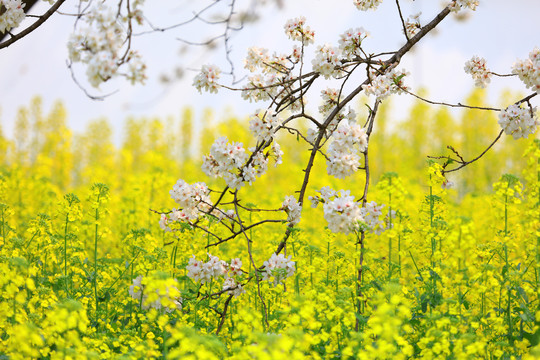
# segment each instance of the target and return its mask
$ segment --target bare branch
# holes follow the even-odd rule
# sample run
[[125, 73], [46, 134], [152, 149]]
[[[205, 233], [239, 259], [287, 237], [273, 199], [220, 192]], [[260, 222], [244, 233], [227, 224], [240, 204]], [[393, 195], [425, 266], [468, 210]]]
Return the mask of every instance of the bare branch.
[[504, 132], [502, 129], [497, 136], [489, 146], [479, 155], [473, 159], [472, 160], [463, 162], [464, 161], [460, 161], [458, 162], [462, 164], [461, 165], [453, 169], [448, 170], [444, 169], [443, 168], [442, 174], [453, 172], [459, 170], [472, 163], [476, 161], [486, 154], [497, 142], [501, 137]]
[[501, 111], [501, 109], [497, 108], [488, 107], [474, 106], [463, 104], [460, 103], [454, 104], [443, 102], [433, 101], [420, 96], [402, 87], [399, 88], [402, 90], [406, 93], [420, 100], [433, 105], [438, 105], [457, 108], [464, 108], [480, 110], [495, 111]]
[[225, 302], [223, 311], [222, 312], [220, 316], [220, 321], [217, 328], [216, 333], [216, 335], [219, 335], [219, 333], [221, 330], [225, 321], [225, 319], [227, 312], [229, 304], [233, 296], [234, 295], [229, 295]]

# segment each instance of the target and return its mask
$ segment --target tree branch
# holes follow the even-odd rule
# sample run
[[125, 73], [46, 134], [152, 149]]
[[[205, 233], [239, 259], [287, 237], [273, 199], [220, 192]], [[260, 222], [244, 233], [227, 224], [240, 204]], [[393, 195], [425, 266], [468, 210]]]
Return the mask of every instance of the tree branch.
[[14, 35], [9, 39], [5, 41], [0, 43], [0, 49], [5, 48], [11, 45], [15, 42], [21, 39], [35, 30], [40, 26], [51, 16], [52, 16], [65, 1], [66, 0], [57, 0], [56, 2], [50, 9], [31, 25], [19, 33]]

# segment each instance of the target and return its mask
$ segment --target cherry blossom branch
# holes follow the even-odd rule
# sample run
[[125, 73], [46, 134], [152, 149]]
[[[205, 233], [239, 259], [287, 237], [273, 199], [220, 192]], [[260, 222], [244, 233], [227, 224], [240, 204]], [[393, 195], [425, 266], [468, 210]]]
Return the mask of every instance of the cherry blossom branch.
[[[129, 14], [131, 14], [130, 4], [129, 0], [126, 0], [126, 6], [128, 14], [128, 28], [125, 42], [127, 42], [127, 45], [124, 54], [120, 59], [120, 63], [124, 63], [126, 58], [128, 55], [131, 49], [132, 35], [133, 30], [132, 25], [132, 18]], [[120, 12], [122, 1], [120, 1], [118, 8], [118, 13], [117, 17], [120, 16]]]
[[401, 8], [400, 5], [399, 0], [396, 0], [396, 4], [399, 14], [399, 15], [403, 29], [404, 35], [407, 41], [411, 40], [410, 39], [408, 35], [408, 34], [404, 18], [402, 14]]
[[288, 226], [285, 233], [284, 237], [278, 246], [275, 252], [277, 254], [278, 254], [284, 249], [285, 249], [287, 241], [290, 236], [290, 235], [292, 232], [292, 227]]
[[247, 211], [254, 212], [279, 212], [282, 210], [278, 209], [268, 209], [250, 208], [246, 207], [240, 204], [240, 201], [236, 202], [237, 206]]
[[[360, 298], [364, 295], [361, 287], [364, 267], [363, 268], [365, 246], [364, 242], [365, 238], [365, 231], [361, 229], [357, 244], [360, 244], [360, 251], [359, 266], [357, 274], [357, 307], [360, 314]], [[363, 194], [361, 199], [362, 201], [362, 207], [365, 207], [367, 200], [367, 196], [369, 187], [370, 179], [369, 154], [369, 145], [364, 152], [364, 163], [365, 181]], [[373, 129], [374, 121], [380, 104], [380, 100], [376, 100], [372, 110], [370, 110], [367, 123], [368, 123], [366, 134], [368, 138], [368, 142]], [[357, 317], [356, 321], [355, 330], [359, 331], [360, 321]]]
[[[482, 151], [478, 156], [469, 161], [465, 161], [461, 155], [454, 148], [450, 146], [447, 147], [459, 157], [459, 160], [452, 158], [449, 156], [428, 156], [428, 158], [437, 159], [445, 159], [448, 161], [443, 165], [442, 176], [446, 173], [454, 172], [459, 170], [475, 162], [484, 156], [499, 140], [504, 132], [502, 129], [498, 134], [496, 138], [489, 144], [487, 148]], [[525, 102], [529, 103], [531, 99], [538, 95], [537, 93], [534, 93], [514, 103], [514, 105], [518, 105]], [[445, 169], [451, 162], [455, 162], [461, 165], [449, 170]], [[486, 108], [481, 108], [481, 110], [492, 110], [499, 111], [501, 110]]]
[[[250, 86], [239, 89], [218, 84], [220, 70], [212, 66], [204, 66], [195, 83], [196, 88], [217, 92], [220, 87], [243, 92], [243, 96], [251, 100], [269, 102], [267, 110], [259, 110], [250, 120], [250, 129], [257, 136], [256, 145], [249, 155], [240, 143], [229, 144], [226, 139], [219, 139], [212, 147], [210, 155], [204, 158], [203, 170], [210, 176], [223, 177], [231, 189], [232, 200], [224, 198], [228, 187], [223, 190], [217, 202], [212, 205], [209, 199], [202, 208], [184, 205], [190, 209], [194, 209], [211, 216], [227, 215], [234, 218], [231, 223], [220, 222], [228, 231], [226, 236], [219, 232], [224, 229], [218, 226], [207, 228], [200, 215], [193, 226], [218, 240], [206, 247], [216, 246], [243, 235], [249, 256], [250, 278], [257, 278], [257, 295], [261, 300], [265, 323], [268, 324], [268, 310], [261, 289], [261, 277], [267, 280], [274, 266], [269, 259], [264, 265], [257, 267], [253, 255], [253, 246], [257, 243], [250, 230], [258, 226], [273, 223], [287, 223], [284, 235], [271, 259], [284, 258], [288, 239], [296, 229], [316, 158], [319, 154], [330, 163], [332, 158], [341, 156], [348, 162], [336, 171], [329, 163], [328, 173], [342, 179], [358, 170], [365, 171], [363, 195], [356, 201], [345, 191], [337, 192], [329, 188], [319, 191], [322, 195], [311, 198], [315, 205], [319, 202], [325, 202], [325, 218], [332, 198], [347, 201], [347, 208], [358, 211], [358, 215], [346, 214], [354, 224], [343, 223], [349, 228], [345, 233], [355, 232], [360, 251], [359, 267], [357, 273], [357, 308], [360, 313], [366, 300], [362, 283], [368, 270], [364, 265], [366, 231], [376, 232], [387, 228], [380, 219], [373, 221], [368, 215], [379, 214], [381, 207], [367, 200], [371, 177], [368, 145], [380, 103], [388, 94], [403, 91], [431, 104], [494, 111], [501, 109], [437, 102], [422, 98], [402, 86], [402, 79], [406, 73], [395, 69], [405, 54], [444, 19], [450, 12], [450, 7], [461, 5], [455, 2], [445, 8], [423, 27], [413, 28], [417, 35], [409, 36], [400, 6], [399, 0], [395, 0], [407, 40], [396, 52], [387, 52], [376, 55], [366, 53], [361, 47], [363, 31], [348, 32], [341, 37], [339, 49], [327, 45], [319, 47], [312, 73], [304, 74], [304, 45], [313, 41], [309, 27], [303, 27], [305, 19], [293, 19], [286, 24], [286, 31], [291, 39], [302, 42], [302, 48], [295, 47], [292, 55], [277, 55], [269, 56], [266, 49], [252, 48], [248, 56], [248, 69], [252, 72], [262, 69], [262, 73], [250, 79]], [[241, 188], [266, 171], [270, 157], [276, 157], [278, 163], [282, 153], [275, 139], [279, 131], [286, 131], [311, 144], [300, 188], [294, 195], [287, 195], [280, 209], [260, 209], [242, 205], [238, 195]], [[323, 92], [324, 105], [318, 109], [324, 118], [319, 120], [307, 113], [304, 104], [304, 97], [314, 84], [321, 76], [340, 81], [339, 89], [328, 89]], [[352, 120], [354, 114], [343, 111], [362, 90], [377, 97], [364, 126]], [[455, 155], [438, 158], [450, 161], [459, 163], [463, 167], [479, 159], [502, 137], [502, 130], [496, 140], [475, 159], [467, 162], [455, 149], [448, 147]], [[253, 222], [249, 213], [285, 211], [288, 215], [287, 220], [266, 219]], [[299, 129], [288, 123], [303, 117], [317, 125], [317, 130], [311, 129], [305, 137]], [[366, 64], [367, 77], [362, 83], [349, 86], [354, 72], [358, 73], [361, 64]], [[190, 200], [199, 201], [197, 197], [209, 198], [209, 192], [200, 190], [202, 186], [198, 182]], [[230, 296], [223, 310], [217, 332], [222, 329]], [[351, 154], [347, 148], [358, 144], [364, 160], [363, 166], [357, 149]], [[276, 116], [289, 109], [293, 114], [284, 119]], [[217, 204], [234, 206], [234, 210], [219, 209]], [[191, 204], [182, 199], [180, 191], [176, 199], [179, 203]], [[322, 149], [331, 139], [327, 157]], [[340, 217], [343, 212], [342, 202], [335, 211]], [[337, 228], [335, 222], [328, 220], [329, 228]], [[350, 46], [344, 39], [353, 36]], [[169, 219], [162, 215], [162, 221], [166, 224]], [[360, 327], [360, 318], [357, 318], [356, 329]], [[209, 206], [210, 211], [200, 210]], [[216, 296], [221, 296], [228, 288]], [[348, 132], [356, 134], [349, 137]], [[338, 59], [341, 52], [343, 59]]]
[[80, 83], [77, 79], [73, 70], [71, 61], [67, 60], [66, 63], [67, 67], [70, 72], [70, 74], [74, 83], [76, 84], [79, 89], [83, 91], [86, 96], [91, 99], [97, 101], [102, 101], [108, 97], [113, 95], [119, 91], [118, 89], [114, 91], [104, 95], [96, 95], [90, 94], [86, 88], [82, 85]]
[[473, 159], [469, 161], [458, 161], [449, 157], [436, 157], [428, 156], [429, 158], [438, 159], [444, 158], [460, 163], [461, 165], [455, 168], [448, 170], [447, 171], [443, 165], [442, 175], [443, 174], [452, 172], [457, 171], [472, 163], [476, 161], [486, 154], [497, 142], [501, 137], [504, 132], [502, 129], [498, 134], [497, 136], [487, 148], [479, 155]]
[[242, 22], [239, 27], [235, 28], [231, 26], [231, 20], [234, 14], [234, 6], [236, 0], [232, 0], [230, 6], [230, 11], [228, 16], [228, 20], [226, 23], [226, 27], [224, 33], [224, 38], [225, 56], [226, 60], [229, 64], [230, 68], [230, 74], [232, 77], [232, 83], [234, 84], [237, 82], [236, 79], [234, 62], [232, 61], [231, 57], [232, 48], [230, 44], [230, 31], [238, 31], [244, 28]]
[[[400, 61], [402, 56], [408, 52], [411, 48], [434, 28], [450, 13], [449, 7], [446, 7], [429, 23], [420, 29], [420, 31], [387, 60], [381, 63], [381, 69], [387, 69], [395, 67]], [[313, 147], [306, 167], [304, 170], [304, 179], [302, 184], [298, 201], [302, 204], [315, 158], [325, 131], [320, 131], [316, 139]], [[371, 80], [367, 79], [355, 89], [340, 103], [333, 110], [328, 116], [323, 124], [323, 129], [326, 129], [330, 123], [342, 108], [361, 92], [364, 86], [369, 84]]]
[[[242, 223], [240, 225], [247, 242], [247, 246], [250, 262], [254, 269], [256, 279], [258, 296], [263, 306], [265, 318], [265, 322], [268, 327], [268, 314], [267, 309], [260, 287], [260, 276], [257, 271], [257, 267], [254, 260], [252, 252], [252, 241], [245, 232]], [[240, 221], [238, 206], [237, 195], [237, 190], [234, 194], [235, 200], [235, 210]]]
[[413, 93], [413, 92], [402, 87], [399, 88], [404, 91], [406, 93], [420, 100], [433, 105], [438, 105], [456, 108], [464, 108], [480, 110], [495, 111], [501, 111], [501, 109], [497, 108], [477, 106], [473, 106], [465, 104], [459, 103], [455, 104], [443, 102], [433, 101], [420, 96], [417, 94]]
[[211, 38], [205, 41], [198, 42], [185, 39], [180, 37], [176, 37], [177, 40], [191, 46], [207, 46], [212, 44], [219, 39], [223, 39], [223, 43], [225, 51], [225, 58], [231, 70], [227, 73], [233, 77], [232, 83], [235, 84], [237, 83], [235, 72], [235, 65], [231, 58], [232, 48], [230, 43], [231, 41], [231, 33], [234, 31], [241, 31], [244, 27], [244, 22], [243, 18], [240, 18], [238, 27], [233, 25], [236, 12], [236, 0], [232, 0], [228, 6], [229, 10], [223, 19], [213, 21], [205, 19], [202, 15], [219, 4], [223, 0], [215, 0], [214, 2], [208, 5], [199, 11], [194, 13], [192, 17], [185, 21], [165, 27], [155, 27], [149, 20], [145, 18], [146, 22], [151, 28], [151, 30], [137, 33], [136, 36], [143, 35], [154, 32], [163, 32], [175, 29], [189, 24], [198, 21], [211, 26], [216, 25], [224, 25], [224, 29], [222, 33]]
[[489, 70], [489, 74], [491, 74], [495, 76], [502, 77], [514, 77], [518, 75], [514, 74], [500, 74], [490, 71]]
[[225, 319], [227, 312], [229, 304], [233, 296], [232, 294], [228, 296], [225, 302], [223, 311], [222, 312], [220, 315], [220, 321], [217, 328], [216, 335], [219, 335], [225, 321]]
[[29, 34], [35, 30], [39, 27], [52, 16], [65, 1], [66, 0], [57, 0], [53, 6], [46, 12], [42, 15], [31, 25], [22, 31], [16, 34], [11, 36], [11, 38], [7, 40], [0, 43], [0, 49], [5, 48], [11, 45]]
[[197, 12], [195, 12], [191, 18], [185, 21], [179, 23], [164, 27], [158, 27], [153, 25], [152, 22], [145, 17], [146, 23], [150, 26], [151, 30], [140, 32], [133, 35], [138, 36], [148, 34], [155, 32], [165, 32], [191, 23], [198, 19], [204, 21], [201, 16], [205, 12], [217, 5], [221, 0], [214, 0], [214, 2], [208, 5], [202, 9]]
[[449, 5], [447, 6], [438, 14], [437, 14], [433, 20], [421, 28], [419, 32], [413, 37], [401, 48], [388, 60], [384, 63], [388, 66], [395, 63], [396, 64], [400, 62], [402, 56], [406, 53], [417, 43], [426, 35], [438, 25], [445, 17], [449, 15], [450, 11]]
[[[210, 248], [208, 247], [216, 246], [228, 241], [232, 240], [238, 236], [239, 235], [244, 234], [245, 236], [245, 231], [249, 230], [253, 228], [261, 225], [267, 223], [283, 223], [283, 220], [279, 220], [265, 219], [267, 220], [262, 220], [258, 222], [251, 224], [247, 226], [242, 225], [241, 230], [239, 231], [233, 232], [233, 234], [225, 238], [221, 238], [217, 236], [214, 236], [219, 240], [218, 242], [209, 244], [204, 247], [206, 248]], [[197, 226], [197, 228], [199, 228], [204, 231], [207, 232], [204, 228]], [[214, 235], [212, 234], [210, 233], [210, 235]], [[234, 204], [237, 205], [237, 203]]]
[[[225, 186], [218, 199], [211, 207], [208, 211], [208, 214], [212, 213], [217, 207], [221, 202], [226, 193], [229, 189], [229, 187], [227, 186]], [[195, 222], [196, 225], [199, 221], [199, 219], [198, 218]]]

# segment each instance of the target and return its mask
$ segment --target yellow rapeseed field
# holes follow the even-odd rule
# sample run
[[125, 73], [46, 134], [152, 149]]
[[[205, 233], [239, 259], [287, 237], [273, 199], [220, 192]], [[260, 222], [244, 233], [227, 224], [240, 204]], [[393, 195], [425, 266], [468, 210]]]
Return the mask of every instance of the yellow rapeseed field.
[[[131, 119], [126, 122], [122, 145], [113, 144], [111, 127], [104, 119], [91, 123], [83, 134], [74, 135], [66, 125], [67, 114], [61, 104], [44, 113], [39, 98], [18, 114], [14, 137], [0, 136], [0, 359], [504, 359], [532, 359], [540, 357], [540, 142], [533, 138], [525, 140], [506, 139], [478, 162], [447, 176], [456, 183], [455, 189], [443, 190], [440, 164], [427, 160], [427, 155], [443, 155], [448, 144], [467, 157], [477, 156], [499, 131], [495, 116], [470, 109], [456, 114], [416, 104], [405, 123], [394, 123], [388, 116], [387, 107], [380, 109], [370, 145], [372, 175], [369, 199], [385, 205], [383, 212], [395, 211], [392, 228], [380, 235], [367, 234], [360, 297], [357, 291], [359, 249], [354, 235], [335, 235], [326, 228], [321, 209], [303, 208], [301, 223], [295, 227], [285, 249], [295, 263], [295, 274], [276, 286], [270, 281], [254, 281], [245, 239], [239, 238], [213, 247], [209, 235], [187, 225], [165, 233], [159, 226], [160, 214], [175, 206], [168, 193], [177, 180], [204, 181], [212, 188], [224, 187], [222, 180], [207, 179], [200, 168], [201, 158], [219, 135], [252, 146], [246, 121], [232, 116], [216, 119], [209, 110], [201, 120], [185, 109], [181, 120]], [[308, 154], [293, 135], [279, 139], [284, 154], [283, 165], [269, 169], [267, 175], [257, 180], [243, 195], [242, 204], [256, 203], [260, 208], [278, 208], [286, 195], [297, 191]], [[247, 281], [240, 296], [217, 295], [224, 285], [220, 281], [196, 282], [186, 274], [190, 258], [206, 261], [209, 253], [227, 262], [237, 258], [243, 262], [241, 278]], [[259, 265], [269, 258], [281, 240], [286, 226], [285, 221], [251, 229], [253, 260]], [[327, 176], [324, 161], [318, 162], [307, 195], [326, 185], [361, 195], [363, 178], [335, 179]], [[484, 93], [475, 90], [467, 101], [471, 105], [482, 104]], [[254, 223], [268, 214], [252, 213], [246, 216]], [[211, 217], [201, 225], [219, 231]], [[274, 213], [273, 219], [287, 220], [285, 213]]]

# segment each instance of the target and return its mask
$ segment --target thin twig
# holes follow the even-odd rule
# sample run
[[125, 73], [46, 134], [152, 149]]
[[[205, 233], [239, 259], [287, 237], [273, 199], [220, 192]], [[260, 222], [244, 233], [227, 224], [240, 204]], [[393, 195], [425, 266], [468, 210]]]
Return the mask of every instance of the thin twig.
[[399, 14], [400, 19], [402, 24], [403, 30], [405, 36], [407, 41], [411, 40], [410, 39], [408, 35], [406, 26], [402, 13], [399, 1], [400, 0], [396, 0], [396, 3]]
[[420, 100], [433, 105], [438, 105], [457, 108], [465, 108], [478, 110], [497, 111], [501, 111], [501, 109], [497, 108], [488, 107], [474, 106], [463, 104], [460, 103], [454, 104], [443, 102], [433, 101], [422, 97], [402, 87], [399, 88], [408, 94]]
[[119, 91], [118, 89], [110, 93], [103, 95], [93, 95], [88, 92], [79, 82], [76, 77], [72, 68], [72, 62], [70, 61], [66, 61], [66, 64], [70, 72], [72, 79], [77, 86], [84, 92], [87, 97], [93, 100], [99, 101], [103, 101], [107, 97], [111, 96]]
[[448, 170], [444, 169], [443, 168], [442, 174], [453, 172], [458, 170], [478, 160], [479, 159], [493, 147], [501, 137], [504, 132], [502, 129], [497, 136], [491, 144], [479, 155], [470, 161], [462, 162], [461, 165], [453, 169]]

